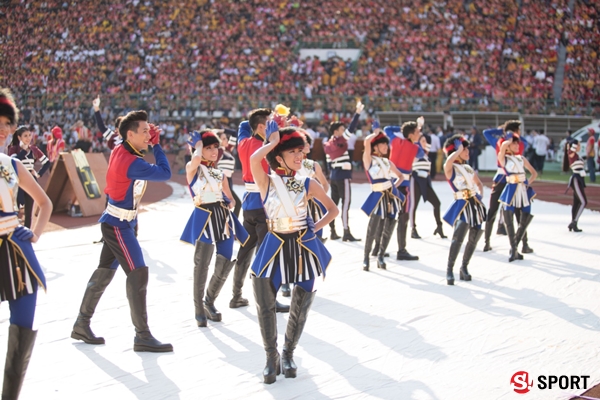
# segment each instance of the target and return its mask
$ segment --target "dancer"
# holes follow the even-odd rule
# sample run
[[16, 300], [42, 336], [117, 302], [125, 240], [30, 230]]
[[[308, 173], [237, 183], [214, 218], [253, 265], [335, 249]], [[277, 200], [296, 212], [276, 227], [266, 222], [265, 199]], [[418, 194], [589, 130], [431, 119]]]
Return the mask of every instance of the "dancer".
[[[386, 269], [384, 254], [392, 234], [395, 223], [396, 214], [400, 212], [402, 205], [405, 201], [404, 196], [398, 191], [397, 187], [404, 179], [403, 175], [389, 159], [385, 158], [389, 148], [389, 138], [381, 130], [377, 121], [373, 125], [373, 133], [367, 136], [364, 141], [363, 164], [371, 185], [372, 191], [363, 205], [361, 209], [370, 217], [365, 242], [363, 266], [363, 271], [369, 271], [370, 263], [370, 253], [374, 241], [378, 238], [380, 252], [377, 256], [377, 266], [382, 269]], [[392, 174], [397, 175], [398, 179], [394, 181]]]
[[454, 201], [444, 215], [444, 220], [454, 227], [451, 246], [449, 252], [446, 276], [447, 285], [454, 285], [454, 280], [453, 268], [468, 231], [469, 237], [463, 255], [462, 263], [459, 274], [460, 280], [471, 281], [472, 277], [468, 271], [468, 264], [473, 255], [477, 244], [483, 233], [481, 227], [486, 218], [486, 209], [482, 201], [483, 187], [482, 183], [473, 169], [468, 163], [470, 155], [469, 148], [470, 143], [461, 135], [454, 135], [445, 142], [444, 151], [448, 157], [444, 165], [445, 175], [454, 193]]
[[[229, 304], [230, 309], [248, 306], [248, 300], [242, 297], [242, 289], [255, 247], [260, 246], [268, 230], [265, 212], [258, 188], [254, 182], [253, 173], [250, 167], [250, 157], [257, 150], [262, 147], [265, 136], [267, 119], [272, 113], [271, 109], [254, 109], [249, 115], [249, 120], [241, 122], [238, 131], [238, 153], [242, 167], [242, 174], [246, 190], [242, 201], [243, 225], [249, 236], [248, 240], [244, 246], [239, 249], [233, 277], [233, 296]], [[277, 312], [289, 312], [289, 306], [277, 302]], [[264, 159], [262, 163], [265, 173], [269, 170], [269, 165]], [[286, 297], [290, 295], [289, 291], [281, 293]]]
[[[420, 148], [415, 144], [420, 136], [420, 131], [424, 121], [423, 117], [420, 117], [417, 122], [411, 121], [404, 123], [401, 127], [397, 126], [385, 126], [384, 131], [390, 140], [390, 160], [404, 176], [411, 176], [413, 162]], [[397, 230], [398, 250], [396, 260], [416, 261], [419, 257], [410, 254], [406, 249], [406, 237], [409, 219], [410, 200], [408, 200], [398, 214], [398, 225]], [[404, 196], [409, 199], [409, 180], [404, 180], [398, 188], [399, 192]], [[379, 254], [385, 254], [386, 247], [381, 243], [379, 247]], [[389, 228], [393, 231], [393, 225]]]
[[[304, 156], [301, 169], [298, 171], [297, 175], [314, 179], [323, 186], [324, 191], [328, 192], [329, 188], [329, 184], [325, 176], [319, 163], [313, 160], [307, 158], [311, 148], [312, 138], [308, 133], [304, 132], [305, 145], [303, 150]], [[325, 207], [316, 198], [310, 199], [308, 204], [309, 214], [314, 221], [319, 221], [326, 212]], [[324, 243], [328, 238], [323, 238], [323, 230], [321, 229], [316, 232], [317, 237]]]
[[[108, 205], [99, 220], [104, 241], [98, 267], [93, 273], [88, 283], [81, 303], [79, 315], [74, 325], [71, 337], [89, 344], [105, 344], [104, 338], [95, 336], [90, 327], [90, 321], [104, 291], [113, 278], [120, 263], [127, 276], [126, 291], [131, 311], [131, 318], [136, 331], [133, 350], [139, 352], [169, 352], [174, 350], [170, 343], [162, 343], [152, 336], [147, 321], [146, 297], [149, 273], [137, 237], [137, 211], [148, 181], [165, 181], [171, 178], [171, 172], [167, 158], [159, 143], [160, 133], [158, 127], [147, 123], [148, 117], [146, 111], [131, 111], [121, 121], [118, 131], [124, 143], [115, 147], [111, 154], [107, 173], [105, 193], [108, 197]], [[143, 158], [143, 152], [151, 145], [157, 165], [148, 164]]]
[[220, 142], [220, 148], [219, 150], [220, 156], [217, 163], [217, 168], [222, 171], [227, 179], [231, 194], [235, 204], [233, 212], [238, 218], [241, 208], [242, 202], [233, 189], [233, 179], [232, 177], [235, 170], [235, 158], [231, 153], [237, 142], [236, 131], [227, 128], [222, 131], [218, 131]]
[[[351, 234], [348, 221], [348, 217], [351, 200], [352, 163], [348, 151], [348, 140], [354, 133], [358, 125], [359, 117], [365, 107], [359, 100], [356, 105], [355, 113], [351, 122], [347, 130], [342, 122], [332, 122], [329, 127], [330, 138], [324, 146], [324, 151], [327, 157], [327, 162], [331, 164], [330, 184], [331, 186], [331, 198], [337, 207], [340, 200], [342, 204], [342, 219], [344, 231], [342, 240], [352, 242], [362, 240], [356, 238]], [[335, 240], [340, 238], [335, 229], [335, 220], [330, 223], [331, 234], [330, 239]]]
[[[102, 118], [100, 111], [101, 102], [99, 94], [93, 101], [92, 103], [94, 111], [94, 117], [98, 128], [103, 135], [103, 139], [106, 143], [108, 148], [112, 151], [116, 145], [120, 144], [122, 140], [118, 134], [118, 133], [111, 129], [106, 127]], [[115, 124], [115, 129], [118, 130], [122, 117], [117, 117]]]
[[[498, 155], [498, 162], [505, 171], [506, 175], [506, 184], [499, 198], [503, 206], [504, 221], [511, 248], [509, 262], [519, 259], [523, 259], [523, 257], [518, 251], [518, 245], [525, 235], [527, 227], [530, 223], [533, 217], [531, 213], [531, 200], [536, 196], [533, 190], [530, 186], [537, 177], [537, 172], [531, 165], [528, 160], [520, 155], [520, 139], [518, 135], [508, 133], [504, 141], [501, 145]], [[516, 211], [520, 212], [519, 228], [515, 233], [513, 217]], [[525, 168], [531, 173], [530, 180], [526, 178]]]
[[[2, 201], [0, 207], [0, 302], [8, 301], [10, 310], [10, 322], [2, 392], [2, 399], [18, 399], [32, 353], [37, 333], [33, 328], [38, 287], [47, 289], [44, 274], [31, 245], [39, 240], [52, 212], [52, 203], [29, 171], [19, 160], [0, 153], [0, 197]], [[17, 124], [19, 113], [10, 90], [0, 87], [0, 146], [5, 146], [7, 139]], [[40, 211], [31, 230], [19, 224], [17, 213], [18, 208], [17, 199], [17, 190], [24, 190], [39, 207]]]
[[[19, 126], [14, 133], [11, 145], [8, 150], [8, 155], [16, 158], [20, 160], [25, 168], [30, 172], [36, 181], [48, 170], [51, 164], [46, 156], [38, 147], [31, 143], [33, 136], [28, 127], [24, 126]], [[27, 228], [31, 228], [33, 208], [34, 202], [32, 197], [23, 190], [19, 190], [18, 195], [18, 201], [19, 207], [24, 206], [24, 224]], [[39, 161], [42, 165], [39, 171], [35, 170], [35, 161]]]
[[[410, 179], [410, 198], [409, 202], [410, 206], [410, 212], [411, 238], [421, 239], [416, 229], [416, 212], [419, 202], [422, 196], [424, 202], [430, 202], [433, 207], [434, 217], [436, 221], [437, 227], [434, 231], [433, 235], [439, 234], [441, 238], [446, 238], [443, 232], [442, 221], [440, 215], [440, 202], [438, 197], [432, 186], [432, 180], [430, 175], [431, 165], [428, 155], [430, 145], [427, 142], [427, 137], [419, 133], [420, 137], [415, 134], [411, 135], [411, 141], [418, 146], [418, 151], [414, 159], [412, 167], [412, 173]], [[417, 121], [423, 126], [425, 119]]]
[[[236, 206], [225, 174], [213, 165], [217, 162], [219, 150], [219, 140], [216, 132], [206, 129], [199, 132], [193, 132], [188, 143], [194, 150], [192, 160], [186, 164], [187, 181], [195, 207], [180, 239], [195, 246], [194, 257], [193, 293], [195, 309], [195, 318], [199, 327], [207, 327], [207, 318], [218, 323], [222, 318], [221, 314], [216, 308], [214, 303], [235, 263], [232, 259], [233, 251], [234, 237], [244, 244], [248, 237], [247, 233], [230, 210]], [[204, 298], [204, 293], [210, 262], [216, 245], [217, 251], [214, 272]]]
[[[485, 229], [485, 243], [483, 251], [486, 252], [492, 250], [490, 242], [493, 227], [499, 207], [499, 198], [506, 185], [506, 171], [498, 164], [498, 168], [493, 180], [492, 189], [490, 195], [489, 206]], [[497, 156], [501, 145], [508, 136], [515, 136], [520, 137], [521, 121], [517, 120], [509, 120], [497, 128], [489, 129], [483, 131], [484, 136], [490, 145], [496, 149]], [[503, 215], [501, 212], [499, 219], [497, 233], [499, 235], [507, 235]], [[532, 253], [534, 250], [529, 247], [527, 233], [522, 238], [522, 253]], [[524, 141], [519, 141], [519, 154], [523, 155], [526, 147]], [[517, 210], [516, 215], [520, 222], [520, 210]]]
[[567, 190], [570, 188], [573, 189], [572, 219], [570, 224], [568, 226], [569, 231], [579, 232], [583, 231], [578, 226], [578, 221], [587, 204], [587, 198], [585, 192], [585, 179], [586, 173], [584, 167], [584, 163], [579, 156], [579, 152], [581, 147], [580, 142], [574, 139], [571, 143], [567, 143], [567, 157], [565, 157], [565, 162], [568, 162], [572, 171]]
[[[315, 279], [323, 274], [332, 257], [322, 243], [316, 239], [315, 233], [332, 220], [339, 212], [333, 201], [328, 197], [320, 184], [312, 179], [295, 175], [302, 165], [305, 142], [302, 133], [295, 127], [278, 128], [275, 121], [269, 121], [266, 130], [267, 143], [252, 155], [250, 162], [254, 178], [264, 204], [268, 220], [269, 232], [262, 243], [252, 266], [253, 284], [259, 323], [267, 360], [263, 375], [264, 382], [270, 384], [274, 382], [282, 367], [286, 378], [296, 378], [297, 367], [293, 359], [293, 354], [305, 325], [309, 311], [315, 296]], [[277, 347], [277, 324], [275, 310], [275, 297], [281, 283], [295, 283], [281, 360]], [[307, 200], [313, 197], [320, 201], [328, 210], [319, 221], [312, 221], [308, 215]], [[274, 172], [268, 175], [261, 164], [266, 158]]]

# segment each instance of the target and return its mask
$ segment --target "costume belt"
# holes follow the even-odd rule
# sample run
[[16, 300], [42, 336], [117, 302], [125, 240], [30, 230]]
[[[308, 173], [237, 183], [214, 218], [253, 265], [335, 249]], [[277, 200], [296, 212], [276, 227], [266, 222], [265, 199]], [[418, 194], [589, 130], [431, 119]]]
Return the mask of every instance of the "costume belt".
[[476, 191], [467, 189], [463, 189], [465, 190], [461, 190], [454, 193], [454, 199], [457, 200], [468, 200], [468, 199], [476, 196]]
[[109, 203], [107, 206], [106, 211], [108, 214], [122, 221], [124, 220], [131, 221], [136, 218], [137, 214], [137, 209], [131, 210], [120, 208], [113, 205]]
[[18, 216], [14, 215], [10, 215], [12, 216], [1, 217], [0, 220], [0, 235], [5, 235], [9, 234], [14, 231], [19, 224]]
[[299, 231], [307, 227], [306, 216], [301, 217], [287, 217], [272, 219], [267, 219], [267, 226], [270, 231], [279, 232], [291, 232]]
[[223, 201], [223, 198], [222, 193], [217, 193], [210, 191], [203, 191], [198, 194], [193, 198], [194, 204], [197, 208], [203, 204], [208, 204]]
[[392, 182], [388, 180], [388, 181], [371, 184], [371, 188], [373, 192], [382, 192], [392, 188]]
[[512, 184], [516, 184], [525, 182], [526, 178], [525, 174], [520, 173], [518, 174], [508, 175], [507, 178], [506, 177], [508, 183]]
[[245, 186], [246, 192], [253, 193], [258, 193], [260, 192], [258, 187], [256, 183], [247, 183], [246, 181]]

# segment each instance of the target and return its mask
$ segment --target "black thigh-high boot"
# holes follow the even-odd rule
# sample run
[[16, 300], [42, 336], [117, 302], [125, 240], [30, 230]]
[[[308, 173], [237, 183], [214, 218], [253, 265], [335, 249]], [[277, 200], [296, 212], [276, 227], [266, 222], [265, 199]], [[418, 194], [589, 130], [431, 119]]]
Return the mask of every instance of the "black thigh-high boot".
[[18, 399], [31, 356], [37, 334], [37, 332], [27, 328], [11, 324], [9, 328], [8, 344], [5, 365], [3, 386], [2, 393], [2, 399], [10, 400], [14, 400]]
[[468, 240], [463, 254], [463, 258], [459, 276], [460, 280], [471, 281], [472, 278], [468, 271], [468, 265], [473, 254], [475, 250], [477, 244], [484, 232], [480, 228], [474, 227], [470, 227]]
[[377, 262], [378, 268], [386, 269], [386, 265], [384, 257], [386, 256], [386, 250], [391, 239], [394, 229], [396, 222], [397, 221], [393, 218], [386, 217], [383, 223], [383, 227], [381, 235], [381, 241], [379, 253], [377, 258]]
[[252, 257], [252, 254], [247, 254], [243, 260], [238, 259], [235, 265], [234, 273], [233, 278], [233, 296], [229, 304], [229, 308], [236, 308], [248, 306], [249, 303], [247, 299], [242, 297], [242, 289], [246, 275], [248, 271]]
[[519, 227], [516, 233], [516, 243], [517, 247], [522, 240], [524, 241], [523, 246], [525, 249], [525, 243], [527, 235], [527, 228], [533, 219], [533, 215], [525, 212], [521, 212]]
[[81, 340], [88, 344], [104, 344], [106, 340], [102, 337], [96, 337], [90, 327], [90, 321], [94, 313], [98, 303], [106, 288], [110, 283], [115, 275], [116, 269], [102, 268], [98, 268], [93, 273], [87, 285], [82, 301], [79, 314], [72, 331], [71, 336], [74, 339]]
[[525, 232], [522, 239], [522, 246], [521, 253], [525, 254], [529, 254], [534, 252], [534, 251], [528, 244], [528, 234], [526, 230]]
[[509, 262], [513, 262], [514, 260], [523, 259], [522, 255], [518, 253], [516, 235], [514, 225], [514, 212], [509, 210], [502, 210], [503, 215], [505, 228], [508, 236], [511, 249], [509, 255]]
[[173, 351], [173, 346], [168, 343], [162, 343], [153, 337], [150, 331], [147, 321], [147, 313], [146, 300], [148, 280], [148, 267], [142, 267], [133, 270], [128, 274], [126, 282], [127, 296], [130, 305], [132, 322], [135, 327], [136, 333], [134, 340], [134, 351], [139, 352], [169, 352]]
[[495, 221], [495, 217], [488, 219], [485, 224], [485, 243], [483, 251], [486, 252], [492, 250], [492, 248], [490, 242], [491, 234], [493, 229], [493, 225]]
[[264, 347], [266, 354], [266, 365], [263, 372], [264, 383], [271, 384], [276, 381], [276, 376], [281, 373], [280, 362], [280, 356], [277, 350], [277, 326], [275, 306], [276, 291], [270, 279], [252, 277], [255, 299], [257, 307], [257, 315]]
[[215, 270], [207, 288], [204, 302], [204, 306], [208, 319], [215, 321], [221, 321], [222, 317], [220, 312], [215, 308], [214, 303], [220, 292], [231, 270], [235, 264], [235, 260], [231, 261], [219, 254], [216, 255]]
[[207, 318], [203, 301], [204, 294], [208, 273], [209, 266], [214, 250], [214, 245], [211, 243], [207, 243], [197, 240], [195, 247], [194, 256], [193, 292], [193, 298], [195, 310], [195, 317], [198, 327], [207, 327]]
[[382, 222], [381, 217], [375, 214], [372, 214], [369, 220], [365, 242], [364, 254], [363, 263], [363, 271], [369, 271], [370, 261], [370, 253], [372, 248], [373, 242], [377, 236], [378, 231], [379, 233], [379, 228]]
[[469, 228], [469, 225], [464, 221], [459, 219], [455, 222], [453, 235], [448, 257], [447, 274], [446, 278], [448, 285], [454, 285], [454, 281], [453, 268], [463, 242]]
[[290, 313], [285, 336], [285, 340], [281, 357], [282, 367], [286, 378], [296, 378], [297, 367], [293, 359], [293, 354], [303, 330], [307, 319], [307, 315], [315, 298], [316, 292], [306, 292], [301, 286], [295, 286], [290, 309]]
[[414, 256], [407, 252], [406, 247], [406, 240], [407, 230], [409, 219], [409, 213], [401, 213], [398, 218], [397, 236], [399, 249], [397, 255], [397, 260], [418, 260], [419, 258], [418, 256]]

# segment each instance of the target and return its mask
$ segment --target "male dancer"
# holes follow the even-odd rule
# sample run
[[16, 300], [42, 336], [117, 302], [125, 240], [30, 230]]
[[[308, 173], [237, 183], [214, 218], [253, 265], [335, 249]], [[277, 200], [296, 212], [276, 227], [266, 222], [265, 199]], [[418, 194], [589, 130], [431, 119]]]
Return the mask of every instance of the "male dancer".
[[[146, 297], [149, 273], [137, 237], [137, 211], [146, 186], [146, 181], [165, 181], [171, 178], [169, 163], [159, 143], [160, 133], [156, 126], [148, 124], [148, 117], [146, 111], [132, 111], [122, 119], [119, 128], [119, 135], [125, 140], [113, 150], [109, 162], [105, 192], [108, 198], [108, 204], [100, 219], [102, 235], [104, 240], [98, 268], [93, 273], [85, 291], [77, 320], [74, 325], [71, 337], [89, 344], [105, 344], [104, 338], [95, 336], [90, 327], [90, 321], [104, 291], [114, 276], [119, 263], [127, 275], [126, 290], [131, 312], [132, 321], [136, 331], [134, 342], [134, 352], [173, 352], [172, 344], [162, 343], [152, 336], [147, 321]], [[143, 152], [151, 145], [157, 165], [148, 164], [143, 158]]]
[[[506, 170], [498, 164], [498, 168], [495, 176], [494, 176], [487, 215], [484, 238], [485, 242], [483, 251], [486, 252], [492, 250], [490, 239], [493, 226], [499, 207], [499, 202], [500, 196], [506, 185]], [[496, 154], [499, 153], [501, 141], [499, 139], [503, 138], [506, 139], [507, 135], [516, 135], [516, 137], [520, 137], [521, 120], [509, 120], [497, 128], [488, 129], [483, 131], [484, 136], [490, 145], [496, 149]], [[522, 253], [533, 253], [533, 249], [528, 246], [528, 239], [526, 231], [522, 239]], [[504, 227], [505, 221], [499, 221], [498, 234], [506, 234], [506, 230], [499, 228]], [[519, 154], [523, 154], [525, 147], [523, 141], [519, 141], [520, 150]], [[514, 214], [520, 222], [521, 209], [517, 209]]]
[[[352, 242], [362, 240], [353, 237], [350, 231], [348, 221], [348, 215], [351, 199], [352, 163], [348, 151], [348, 140], [354, 133], [357, 127], [360, 115], [364, 108], [364, 106], [359, 100], [356, 105], [355, 113], [351, 122], [346, 130], [343, 122], [334, 122], [330, 124], [329, 131], [331, 135], [329, 141], [325, 144], [324, 149], [327, 157], [327, 161], [331, 166], [330, 184], [331, 186], [331, 198], [337, 206], [341, 199], [342, 204], [342, 219], [344, 231], [342, 240]], [[331, 230], [330, 239], [335, 240], [340, 238], [335, 229], [335, 221], [331, 221], [329, 225]]]
[[[230, 308], [244, 307], [249, 305], [248, 299], [242, 297], [242, 289], [255, 248], [260, 246], [268, 231], [266, 216], [258, 188], [255, 183], [250, 166], [250, 156], [264, 144], [267, 120], [272, 113], [272, 109], [260, 108], [250, 112], [248, 121], [241, 122], [238, 131], [238, 153], [242, 168], [242, 174], [246, 190], [242, 201], [243, 225], [250, 236], [245, 245], [239, 249], [233, 277], [233, 296], [229, 304]], [[276, 302], [276, 312], [289, 312], [289, 306]], [[262, 164], [265, 172], [269, 174], [269, 164], [263, 159]], [[282, 293], [285, 297], [286, 293], [283, 288]], [[289, 294], [289, 285], [286, 290]]]
[[[417, 142], [424, 120], [421, 116], [417, 122], [412, 121], [404, 123], [402, 127], [394, 126], [388, 126], [383, 129], [390, 139], [390, 160], [398, 169], [404, 175], [409, 177], [412, 173], [412, 166], [419, 149], [414, 143]], [[408, 188], [409, 180], [404, 180], [398, 188], [401, 193], [409, 200], [405, 202], [404, 208], [399, 211], [398, 216], [397, 238], [398, 244], [397, 260], [418, 260], [420, 257], [411, 255], [406, 249], [406, 236], [409, 218], [408, 210], [410, 206], [409, 192]], [[383, 256], [391, 237], [394, 226], [393, 224], [384, 230], [379, 248], [379, 254]]]
[[[430, 201], [434, 209], [434, 216], [437, 226], [433, 234], [439, 234], [441, 238], [446, 238], [443, 232], [442, 221], [440, 215], [440, 201], [432, 186], [430, 172], [432, 164], [428, 157], [429, 148], [430, 146], [427, 142], [427, 138], [423, 135], [418, 135], [414, 134], [410, 136], [414, 144], [418, 146], [418, 151], [414, 159], [412, 167], [413, 171], [410, 180], [410, 197], [409, 201], [410, 205], [410, 212], [409, 216], [412, 229], [411, 237], [417, 240], [421, 238], [416, 229], [416, 212], [421, 196], [424, 202]], [[422, 123], [425, 123], [423, 118]]]

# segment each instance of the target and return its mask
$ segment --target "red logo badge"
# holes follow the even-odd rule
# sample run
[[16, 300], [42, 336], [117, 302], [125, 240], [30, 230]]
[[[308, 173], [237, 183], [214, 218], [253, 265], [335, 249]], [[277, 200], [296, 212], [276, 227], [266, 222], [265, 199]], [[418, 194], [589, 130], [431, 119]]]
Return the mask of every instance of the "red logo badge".
[[519, 371], [514, 374], [511, 378], [511, 386], [515, 392], [519, 394], [523, 394], [528, 393], [533, 385], [533, 379], [528, 384], [529, 376], [528, 372], [523, 371]]

